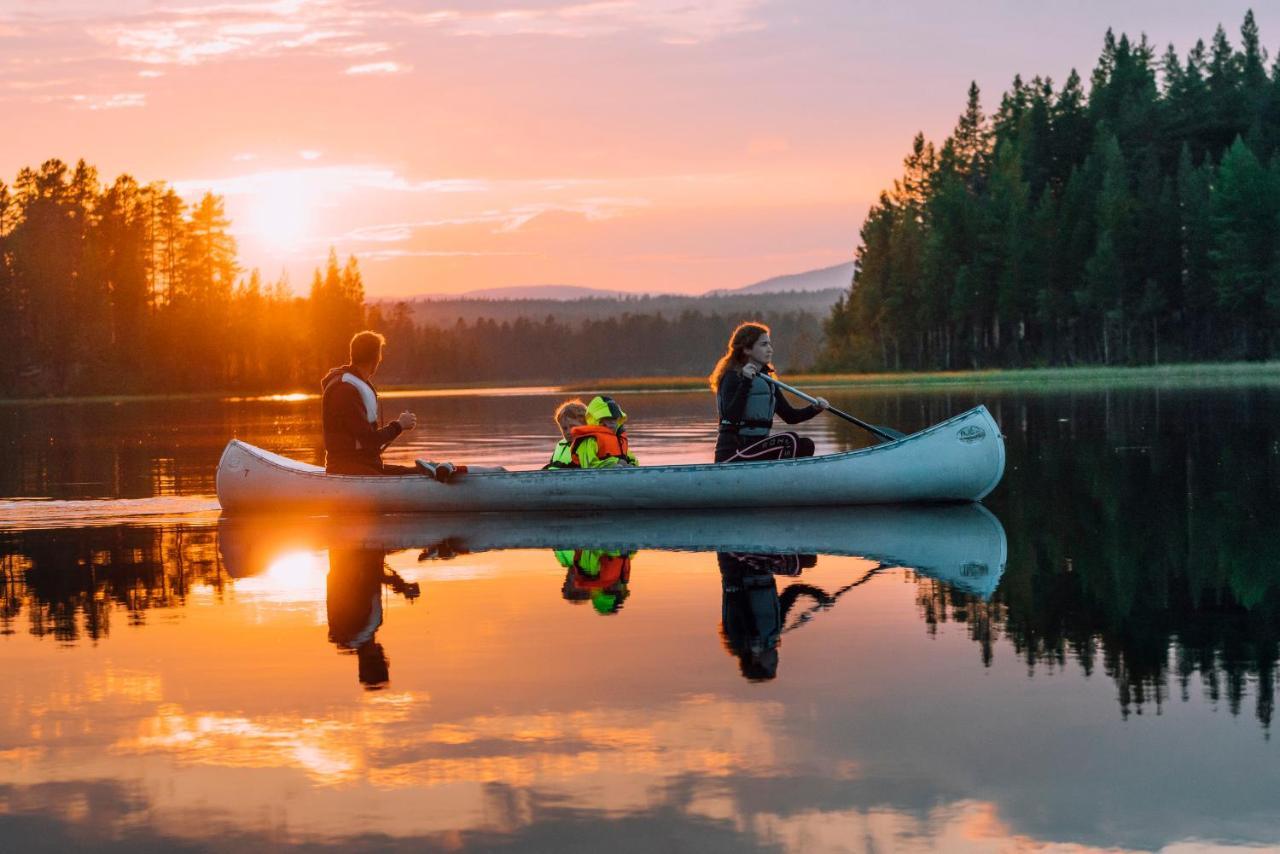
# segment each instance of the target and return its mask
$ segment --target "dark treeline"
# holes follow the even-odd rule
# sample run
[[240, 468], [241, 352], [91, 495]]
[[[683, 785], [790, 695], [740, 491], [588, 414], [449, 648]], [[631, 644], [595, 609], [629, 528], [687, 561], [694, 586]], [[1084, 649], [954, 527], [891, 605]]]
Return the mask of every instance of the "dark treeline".
[[1074, 70], [1059, 89], [1049, 79], [1015, 80], [991, 119], [984, 116], [975, 84], [954, 132], [938, 149], [917, 135], [902, 176], [873, 206], [862, 228], [853, 289], [835, 308], [827, 324], [826, 367], [925, 369], [1089, 363], [1149, 363], [1169, 360], [1267, 358], [1280, 352], [1280, 228], [1280, 62], [1269, 67], [1252, 12], [1245, 17], [1238, 50], [1220, 26], [1208, 47], [1201, 41], [1182, 59], [1171, 45], [1161, 57], [1145, 38], [1135, 42], [1108, 32], [1087, 92]]
[[770, 324], [779, 343], [778, 367], [791, 370], [812, 365], [821, 348], [821, 315], [799, 310], [753, 313], [707, 313], [691, 310], [669, 317], [663, 314], [627, 314], [570, 321], [549, 314], [540, 320], [526, 317], [500, 321], [487, 317], [440, 326], [414, 322], [411, 306], [401, 302], [385, 311], [379, 305], [370, 310], [370, 326], [386, 334], [390, 342], [379, 378], [383, 383], [426, 384], [437, 382], [554, 382], [586, 379], [707, 374], [722, 353], [732, 329], [744, 319], [759, 319]]
[[285, 279], [265, 284], [256, 270], [243, 276], [221, 198], [208, 194], [189, 207], [164, 183], [141, 184], [126, 174], [103, 186], [95, 169], [81, 160], [73, 169], [57, 159], [20, 170], [11, 188], [0, 181], [0, 310], [8, 351], [0, 369], [0, 396], [86, 393], [312, 387], [322, 367], [342, 361], [347, 339], [364, 321], [363, 283], [354, 258], [341, 268], [332, 252], [325, 272], [317, 271], [307, 298], [294, 297]]
[[[791, 291], [758, 293], [716, 292], [701, 295], [633, 294], [614, 296], [594, 296], [573, 299], [519, 298], [433, 297], [407, 300], [415, 322], [438, 327], [451, 326], [460, 319], [470, 323], [483, 319], [513, 321], [523, 318], [541, 319], [549, 315], [571, 323], [620, 317], [624, 315], [662, 315], [668, 318], [678, 317], [687, 312], [745, 317], [798, 311], [825, 316], [844, 292], [844, 287], [809, 291]], [[383, 312], [391, 310], [394, 300], [377, 304]]]

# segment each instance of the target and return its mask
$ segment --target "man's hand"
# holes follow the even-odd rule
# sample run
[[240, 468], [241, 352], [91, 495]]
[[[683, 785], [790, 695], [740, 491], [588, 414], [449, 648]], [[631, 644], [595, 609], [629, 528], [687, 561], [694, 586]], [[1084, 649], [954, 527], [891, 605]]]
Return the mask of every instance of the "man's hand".
[[402, 411], [397, 420], [403, 431], [408, 431], [415, 428], [417, 422], [415, 414], [409, 411]]
[[825, 398], [817, 397], [814, 405], [816, 405], [820, 411], [828, 409], [830, 405], [828, 401]]

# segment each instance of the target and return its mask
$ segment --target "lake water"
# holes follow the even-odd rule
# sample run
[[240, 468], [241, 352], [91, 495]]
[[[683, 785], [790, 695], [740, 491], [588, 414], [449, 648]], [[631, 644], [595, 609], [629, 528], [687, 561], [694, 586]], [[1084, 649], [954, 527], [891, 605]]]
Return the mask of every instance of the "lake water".
[[[215, 463], [230, 436], [310, 461], [319, 460], [316, 399], [187, 400], [0, 407], [0, 850], [428, 850], [1012, 850], [1043, 847], [1199, 850], [1280, 845], [1280, 744], [1272, 737], [1280, 620], [1280, 384], [1124, 390], [829, 391], [836, 406], [908, 432], [984, 401], [1007, 434], [1007, 475], [983, 507], [653, 514], [547, 520], [525, 517], [221, 520], [213, 495]], [[534, 468], [548, 456], [556, 395], [540, 391], [393, 397], [384, 409], [414, 408], [422, 426], [392, 448], [391, 462], [425, 456]], [[714, 433], [709, 393], [620, 394], [641, 463], [708, 460]], [[866, 444], [857, 429], [826, 416], [804, 425], [823, 453]], [[560, 561], [601, 562], [599, 578]], [[632, 542], [636, 553], [596, 548]]]

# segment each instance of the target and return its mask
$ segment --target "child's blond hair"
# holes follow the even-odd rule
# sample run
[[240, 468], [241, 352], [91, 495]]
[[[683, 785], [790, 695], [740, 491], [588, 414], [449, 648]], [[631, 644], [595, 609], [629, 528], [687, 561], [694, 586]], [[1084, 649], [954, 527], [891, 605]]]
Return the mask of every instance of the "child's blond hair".
[[582, 400], [575, 398], [562, 402], [555, 411], [554, 419], [565, 438], [569, 439], [569, 429], [566, 425], [569, 419], [576, 416], [578, 422], [585, 423], [587, 412], [586, 404]]

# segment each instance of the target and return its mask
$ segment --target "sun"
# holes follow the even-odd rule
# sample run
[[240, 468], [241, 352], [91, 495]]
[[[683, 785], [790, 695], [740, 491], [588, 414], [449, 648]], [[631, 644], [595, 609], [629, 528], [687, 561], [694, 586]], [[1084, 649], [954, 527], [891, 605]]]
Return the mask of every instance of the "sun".
[[265, 245], [278, 250], [291, 250], [299, 248], [310, 234], [312, 200], [310, 194], [298, 187], [275, 186], [264, 189], [253, 201], [249, 221], [252, 236]]
[[306, 590], [316, 586], [318, 578], [322, 578], [324, 566], [322, 558], [314, 553], [302, 551], [292, 551], [282, 555], [272, 562], [264, 574], [271, 588], [279, 591], [290, 590]]

